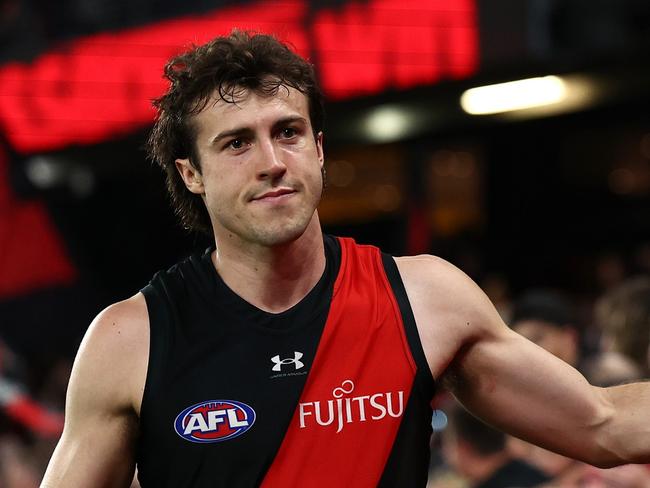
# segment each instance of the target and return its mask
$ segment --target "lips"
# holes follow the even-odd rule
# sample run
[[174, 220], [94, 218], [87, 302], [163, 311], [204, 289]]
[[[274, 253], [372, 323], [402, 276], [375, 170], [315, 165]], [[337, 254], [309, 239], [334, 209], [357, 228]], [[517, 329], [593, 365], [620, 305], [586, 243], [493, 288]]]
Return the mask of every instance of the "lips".
[[267, 200], [271, 200], [282, 196], [291, 194], [295, 193], [295, 190], [288, 188], [281, 188], [276, 190], [266, 192], [253, 198], [252, 201]]

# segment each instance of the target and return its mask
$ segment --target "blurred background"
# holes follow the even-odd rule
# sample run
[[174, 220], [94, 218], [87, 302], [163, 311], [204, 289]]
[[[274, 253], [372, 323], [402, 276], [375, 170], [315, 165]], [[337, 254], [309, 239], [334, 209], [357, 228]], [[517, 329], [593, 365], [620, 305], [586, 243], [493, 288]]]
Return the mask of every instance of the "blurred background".
[[[60, 430], [65, 391], [71, 363], [85, 329], [102, 307], [136, 293], [157, 271], [210, 244], [210, 240], [181, 229], [168, 205], [161, 172], [146, 159], [142, 147], [154, 116], [150, 101], [166, 90], [161, 70], [168, 57], [237, 27], [274, 33], [315, 64], [327, 99], [325, 141], [328, 187], [319, 211], [326, 231], [376, 245], [393, 254], [434, 253], [455, 263], [483, 287], [508, 323], [529, 294], [542, 294], [543, 309], [571, 309], [564, 318], [531, 315], [545, 324], [568, 325], [584, 372], [614, 371], [625, 378], [647, 376], [650, 317], [646, 278], [650, 271], [650, 8], [648, 0], [290, 0], [268, 1], [186, 0], [0, 0], [0, 407], [0, 487], [36, 487]], [[459, 473], [448, 486], [474, 486], [466, 474]], [[447, 459], [436, 458], [433, 465], [445, 468], [444, 479], [454, 469]], [[633, 319], [614, 324], [620, 314], [632, 313]], [[532, 331], [530, 338], [538, 341], [542, 332]], [[602, 359], [603, 352], [622, 355]]]

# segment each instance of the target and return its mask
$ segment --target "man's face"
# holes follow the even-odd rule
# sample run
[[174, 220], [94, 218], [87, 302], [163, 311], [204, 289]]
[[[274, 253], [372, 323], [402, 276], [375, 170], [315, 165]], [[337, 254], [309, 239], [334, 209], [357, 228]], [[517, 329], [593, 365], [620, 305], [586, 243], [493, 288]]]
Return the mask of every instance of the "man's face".
[[322, 132], [315, 138], [311, 127], [307, 97], [297, 90], [281, 86], [275, 96], [265, 97], [250, 91], [235, 103], [227, 103], [220, 99], [210, 101], [204, 110], [195, 116], [194, 123], [197, 129], [196, 144], [202, 170], [200, 175], [187, 160], [177, 160], [177, 166], [191, 192], [201, 194], [207, 207], [217, 241], [228, 239], [269, 246], [290, 242], [300, 236], [314, 217], [321, 196], [323, 184], [321, 171], [323, 165]]
[[577, 335], [576, 330], [568, 326], [562, 327], [541, 320], [527, 319], [518, 322], [512, 325], [513, 330], [540, 346], [559, 358], [568, 363], [575, 366], [578, 352]]

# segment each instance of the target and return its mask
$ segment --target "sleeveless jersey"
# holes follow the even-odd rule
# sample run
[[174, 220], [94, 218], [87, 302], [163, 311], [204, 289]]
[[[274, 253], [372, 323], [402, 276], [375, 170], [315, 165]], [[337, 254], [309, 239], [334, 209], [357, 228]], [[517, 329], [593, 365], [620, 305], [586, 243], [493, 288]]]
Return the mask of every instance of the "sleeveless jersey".
[[149, 363], [140, 417], [140, 431], [136, 457], [139, 478], [142, 488], [225, 487], [422, 487], [426, 486], [431, 428], [431, 402], [435, 385], [423, 352], [409, 302], [393, 258], [370, 246], [357, 245], [352, 239], [325, 236], [326, 268], [319, 282], [298, 304], [279, 314], [266, 313], [240, 298], [221, 280], [211, 261], [210, 252], [192, 257], [157, 275], [142, 291], [146, 299], [151, 332]]

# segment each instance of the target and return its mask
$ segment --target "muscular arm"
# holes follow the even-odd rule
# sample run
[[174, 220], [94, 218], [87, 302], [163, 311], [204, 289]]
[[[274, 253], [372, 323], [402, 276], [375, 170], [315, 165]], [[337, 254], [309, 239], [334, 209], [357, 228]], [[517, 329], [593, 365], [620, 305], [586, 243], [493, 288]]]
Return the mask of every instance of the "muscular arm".
[[604, 392], [609, 403], [613, 407], [614, 416], [604, 430], [603, 437], [608, 445], [612, 446], [624, 461], [628, 463], [650, 464], [650, 382], [644, 382], [606, 388]]
[[134, 448], [138, 424], [137, 418], [146, 369], [148, 346], [148, 319], [143, 297], [138, 295], [130, 299], [113, 305], [105, 310], [94, 320], [84, 338], [76, 358], [67, 392], [65, 423], [64, 431], [51, 460], [42, 483], [41, 488], [129, 487], [133, 478], [134, 466]]
[[412, 258], [399, 258], [397, 262], [405, 282], [425, 351], [434, 377], [442, 376], [456, 397], [472, 412], [497, 428], [553, 451], [600, 466], [609, 466], [631, 462], [650, 462], [650, 384], [640, 384], [604, 389], [591, 386], [578, 371], [511, 330], [505, 325], [486, 296], [467, 276], [451, 265], [437, 258], [425, 256]]

